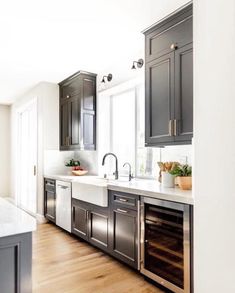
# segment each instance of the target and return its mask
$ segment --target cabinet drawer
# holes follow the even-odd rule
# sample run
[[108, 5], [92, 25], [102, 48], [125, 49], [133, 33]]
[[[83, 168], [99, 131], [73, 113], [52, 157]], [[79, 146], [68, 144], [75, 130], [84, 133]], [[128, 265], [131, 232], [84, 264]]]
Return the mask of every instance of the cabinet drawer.
[[151, 33], [146, 33], [146, 62], [148, 62], [163, 55], [175, 50], [175, 47], [180, 48], [185, 45], [192, 42], [193, 35], [192, 28], [192, 15], [187, 15], [183, 20], [182, 18], [170, 21], [166, 25], [160, 26], [156, 26], [155, 30], [151, 31]]
[[125, 208], [137, 210], [139, 196], [116, 191], [111, 191], [111, 196], [112, 204], [116, 206], [121, 206]]
[[81, 91], [79, 84], [79, 80], [77, 78], [69, 83], [60, 87], [60, 96], [62, 100], [68, 99], [75, 95], [79, 94]]
[[51, 192], [55, 192], [56, 189], [55, 184], [55, 180], [51, 179], [45, 179], [45, 191]]

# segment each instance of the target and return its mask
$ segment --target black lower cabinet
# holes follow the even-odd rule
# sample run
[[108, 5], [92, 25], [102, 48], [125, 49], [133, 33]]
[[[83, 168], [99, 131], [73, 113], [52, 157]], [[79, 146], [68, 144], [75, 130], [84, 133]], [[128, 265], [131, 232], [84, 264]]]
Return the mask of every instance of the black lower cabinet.
[[72, 201], [72, 233], [80, 237], [107, 252], [109, 248], [108, 241], [108, 221], [109, 217], [108, 208], [104, 207], [101, 207], [81, 201], [74, 199]]
[[0, 238], [0, 293], [32, 293], [32, 232], [26, 233], [10, 236]]
[[55, 180], [46, 178], [44, 180], [44, 212], [45, 218], [54, 223], [56, 222], [56, 189]]
[[72, 203], [72, 233], [86, 240], [88, 240], [88, 217], [89, 209], [88, 204], [81, 202], [82, 201], [73, 200]]
[[[127, 194], [110, 191], [109, 195], [110, 203], [110, 235], [109, 233], [110, 241], [110, 250], [112, 255], [134, 268], [138, 269], [139, 265], [138, 258], [139, 260], [139, 228], [138, 205], [130, 205], [131, 202], [138, 202], [138, 196], [134, 195]], [[117, 203], [117, 196], [119, 199], [119, 203]]]
[[89, 231], [90, 243], [91, 243], [97, 246], [102, 249], [107, 250], [108, 248], [108, 216], [107, 211], [97, 208], [94, 212], [94, 210], [89, 212]]

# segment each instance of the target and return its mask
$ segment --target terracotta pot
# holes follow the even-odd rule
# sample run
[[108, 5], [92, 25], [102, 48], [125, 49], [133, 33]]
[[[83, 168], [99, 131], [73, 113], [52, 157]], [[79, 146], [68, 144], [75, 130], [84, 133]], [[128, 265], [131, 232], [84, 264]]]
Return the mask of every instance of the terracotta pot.
[[185, 190], [191, 190], [192, 188], [192, 177], [190, 176], [186, 177], [177, 177], [177, 182], [179, 185], [180, 189]]

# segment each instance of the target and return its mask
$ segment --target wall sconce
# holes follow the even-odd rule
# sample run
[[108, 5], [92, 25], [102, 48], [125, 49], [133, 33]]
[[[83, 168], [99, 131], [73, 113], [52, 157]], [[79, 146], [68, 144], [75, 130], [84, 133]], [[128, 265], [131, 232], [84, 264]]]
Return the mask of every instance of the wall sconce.
[[110, 72], [107, 76], [103, 76], [102, 81], [100, 82], [105, 83], [105, 77], [109, 83], [112, 79], [112, 75]]
[[139, 61], [133, 61], [133, 65], [132, 65], [131, 69], [136, 69], [135, 63], [139, 69], [140, 68], [143, 66], [144, 62], [144, 60], [142, 59], [137, 60]]

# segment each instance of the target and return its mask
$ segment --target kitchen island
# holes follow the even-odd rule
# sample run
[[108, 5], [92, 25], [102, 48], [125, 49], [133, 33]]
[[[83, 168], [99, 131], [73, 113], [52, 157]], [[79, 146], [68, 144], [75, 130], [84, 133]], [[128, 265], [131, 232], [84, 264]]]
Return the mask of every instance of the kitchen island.
[[0, 292], [9, 293], [32, 293], [32, 231], [36, 231], [36, 220], [31, 216], [4, 199], [0, 197]]

